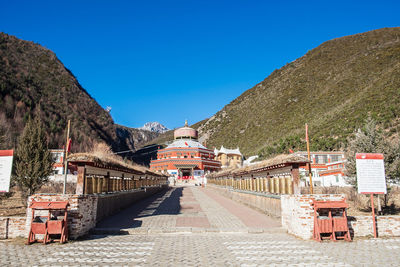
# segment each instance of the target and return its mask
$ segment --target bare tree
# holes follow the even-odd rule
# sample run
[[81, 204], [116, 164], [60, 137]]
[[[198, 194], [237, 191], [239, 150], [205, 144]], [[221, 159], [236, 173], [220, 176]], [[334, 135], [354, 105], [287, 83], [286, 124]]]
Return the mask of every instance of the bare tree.
[[383, 132], [379, 130], [375, 121], [369, 117], [366, 121], [364, 127], [356, 132], [354, 138], [350, 140], [346, 151], [346, 171], [347, 181], [354, 186], [356, 186], [356, 164], [355, 153], [383, 153], [385, 161], [385, 171], [387, 180], [391, 182], [399, 182], [400, 152], [399, 145], [386, 140]]

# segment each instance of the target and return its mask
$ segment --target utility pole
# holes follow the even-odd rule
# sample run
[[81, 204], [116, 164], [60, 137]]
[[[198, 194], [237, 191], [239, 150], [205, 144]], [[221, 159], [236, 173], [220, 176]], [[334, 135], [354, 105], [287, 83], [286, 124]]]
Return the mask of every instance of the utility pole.
[[64, 168], [64, 175], [65, 173], [63, 188], [63, 194], [66, 194], [67, 175], [68, 173], [68, 163], [67, 159], [68, 155], [69, 137], [70, 133], [70, 120], [68, 120], [67, 133], [65, 149], [64, 160], [65, 165]]
[[309, 164], [308, 162], [309, 172], [310, 189], [310, 194], [313, 194], [313, 187], [312, 176], [311, 161], [310, 152], [309, 141], [308, 130], [308, 126], [306, 122], [305, 126], [306, 130], [306, 135], [307, 151], [308, 156]]

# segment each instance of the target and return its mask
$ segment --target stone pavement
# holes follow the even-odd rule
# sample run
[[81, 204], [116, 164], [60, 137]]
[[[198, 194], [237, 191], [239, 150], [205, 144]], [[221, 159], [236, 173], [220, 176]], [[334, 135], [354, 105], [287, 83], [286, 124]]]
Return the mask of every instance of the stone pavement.
[[165, 192], [160, 193], [136, 204], [116, 215], [108, 218], [98, 224], [94, 232], [99, 234], [120, 232], [131, 233], [160, 233], [183, 232], [194, 232], [198, 233], [205, 232], [261, 232], [270, 231], [274, 228], [280, 227], [280, 222], [256, 211], [250, 208], [239, 204], [229, 199], [219, 196], [215, 193], [203, 188], [192, 186], [186, 187], [175, 187]]
[[118, 230], [126, 235], [92, 234], [83, 240], [70, 242], [64, 245], [56, 244], [45, 245], [39, 244], [28, 246], [8, 241], [0, 241], [0, 266], [311, 266], [399, 266], [400, 258], [400, 238], [384, 239], [360, 239], [353, 242], [324, 242], [304, 241], [286, 234], [278, 227], [279, 223], [261, 214], [207, 190], [196, 187], [179, 188], [178, 187], [143, 201], [120, 213], [100, 223], [97, 233]]

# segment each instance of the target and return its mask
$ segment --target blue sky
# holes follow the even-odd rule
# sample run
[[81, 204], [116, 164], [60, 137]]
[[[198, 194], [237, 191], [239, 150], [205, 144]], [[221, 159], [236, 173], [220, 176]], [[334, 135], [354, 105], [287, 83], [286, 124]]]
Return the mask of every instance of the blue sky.
[[132, 127], [138, 127], [149, 121], [158, 121], [170, 128], [181, 126], [187, 118], [191, 124], [211, 116], [242, 93], [267, 77], [271, 72], [300, 57], [323, 42], [335, 38], [380, 28], [400, 26], [400, 1], [231, 1], [182, 0], [144, 1], [16, 1], [0, 0], [0, 31], [38, 43], [54, 51], [59, 58], [74, 74], [82, 85], [103, 107], [112, 106], [111, 114], [115, 122]]

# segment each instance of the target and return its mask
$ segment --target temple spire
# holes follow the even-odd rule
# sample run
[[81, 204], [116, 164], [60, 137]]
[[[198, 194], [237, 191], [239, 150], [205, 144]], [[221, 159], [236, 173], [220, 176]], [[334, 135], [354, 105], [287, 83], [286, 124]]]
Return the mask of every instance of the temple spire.
[[185, 125], [183, 126], [188, 127], [188, 123], [186, 118], [185, 123]]

